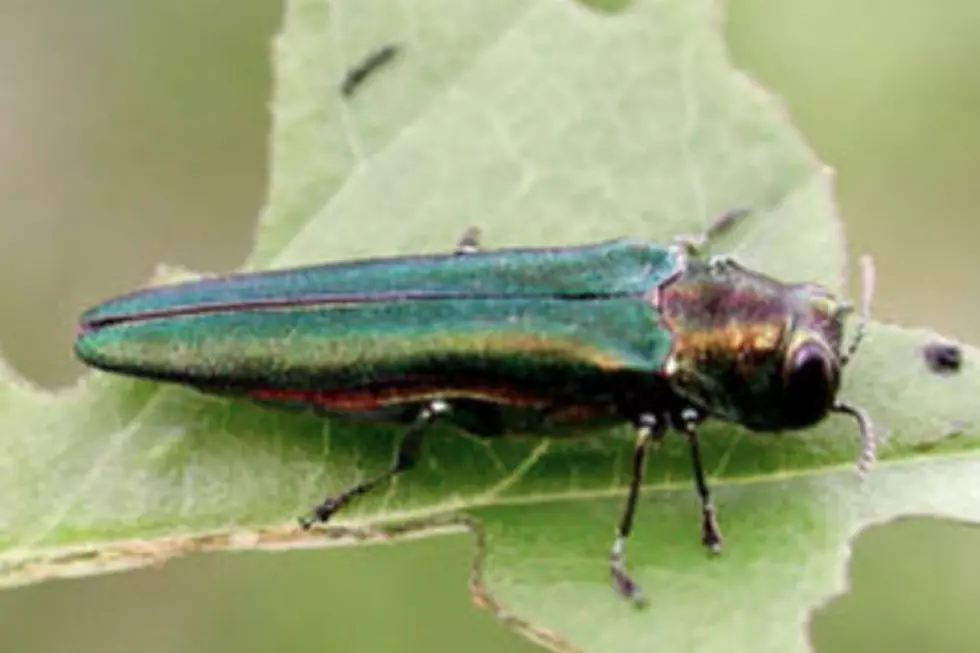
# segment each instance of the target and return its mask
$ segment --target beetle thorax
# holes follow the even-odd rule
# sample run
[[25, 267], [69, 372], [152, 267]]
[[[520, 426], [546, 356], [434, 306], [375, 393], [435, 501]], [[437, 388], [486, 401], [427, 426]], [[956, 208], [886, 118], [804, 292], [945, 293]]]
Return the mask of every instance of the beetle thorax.
[[[820, 305], [804, 287], [784, 284], [730, 262], [710, 263], [691, 261], [683, 272], [660, 289], [659, 304], [665, 322], [673, 336], [672, 354], [664, 371], [676, 392], [709, 414], [759, 430], [778, 430], [805, 426], [804, 421], [787, 415], [786, 356], [804, 341], [824, 351], [828, 360], [835, 364], [838, 356], [839, 335], [814, 309]], [[819, 406], [810, 413], [819, 415]], [[836, 392], [836, 378], [832, 390]]]

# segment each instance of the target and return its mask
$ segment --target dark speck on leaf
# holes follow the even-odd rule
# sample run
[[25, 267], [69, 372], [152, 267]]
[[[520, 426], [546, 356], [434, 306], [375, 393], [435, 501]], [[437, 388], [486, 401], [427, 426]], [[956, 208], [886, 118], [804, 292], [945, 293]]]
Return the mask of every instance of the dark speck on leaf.
[[351, 97], [369, 76], [392, 61], [398, 54], [400, 50], [399, 46], [395, 44], [389, 44], [381, 47], [368, 54], [364, 59], [347, 71], [341, 85], [341, 93], [346, 97]]
[[933, 372], [939, 374], [952, 374], [961, 370], [963, 359], [963, 354], [962, 350], [958, 345], [949, 342], [935, 341], [924, 346], [922, 350], [923, 356], [928, 367]]

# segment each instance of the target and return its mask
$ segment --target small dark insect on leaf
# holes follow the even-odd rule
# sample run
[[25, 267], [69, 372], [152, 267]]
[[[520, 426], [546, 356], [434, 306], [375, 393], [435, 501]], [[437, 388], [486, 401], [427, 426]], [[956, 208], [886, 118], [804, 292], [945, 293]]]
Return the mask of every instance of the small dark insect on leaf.
[[341, 85], [341, 93], [346, 97], [351, 97], [370, 75], [390, 62], [396, 57], [400, 50], [399, 46], [395, 44], [387, 44], [375, 50], [368, 55], [359, 63], [347, 70]]
[[928, 344], [923, 347], [923, 356], [927, 365], [932, 372], [939, 374], [952, 374], [960, 371], [962, 364], [962, 350], [958, 345], [948, 342], [936, 341]]

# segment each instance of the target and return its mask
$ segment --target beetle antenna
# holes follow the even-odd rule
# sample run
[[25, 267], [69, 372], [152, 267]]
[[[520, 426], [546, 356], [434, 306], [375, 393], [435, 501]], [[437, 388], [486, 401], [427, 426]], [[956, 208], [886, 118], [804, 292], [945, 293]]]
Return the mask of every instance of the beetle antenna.
[[866, 255], [860, 258], [862, 273], [862, 295], [860, 319], [855, 336], [841, 360], [841, 366], [847, 365], [858, 349], [865, 335], [867, 324], [870, 319], [870, 312], [875, 286], [875, 270], [872, 258]]
[[852, 416], [858, 422], [861, 444], [861, 453], [857, 463], [858, 473], [862, 476], [872, 468], [877, 458], [877, 439], [870, 419], [864, 410], [846, 403], [838, 403], [833, 406], [832, 411]]

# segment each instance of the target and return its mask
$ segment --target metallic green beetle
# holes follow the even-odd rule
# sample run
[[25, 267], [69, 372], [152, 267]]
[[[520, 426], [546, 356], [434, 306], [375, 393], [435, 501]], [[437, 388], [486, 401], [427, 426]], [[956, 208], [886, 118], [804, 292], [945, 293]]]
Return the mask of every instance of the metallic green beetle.
[[[637, 434], [629, 493], [612, 550], [611, 571], [617, 590], [632, 600], [643, 601], [642, 593], [625, 568], [625, 545], [631, 531], [649, 446], [674, 427], [689, 441], [695, 483], [702, 507], [702, 542], [712, 551], [720, 550], [722, 540], [703, 468], [696, 428], [709, 416], [762, 432], [804, 429], [837, 411], [857, 418], [863, 443], [858, 468], [868, 470], [876, 455], [870, 420], [860, 409], [837, 400], [841, 370], [858, 348], [864, 324], [847, 350], [842, 349], [842, 320], [853, 308], [817, 285], [783, 283], [743, 267], [728, 257], [700, 257], [701, 248], [742, 214], [723, 215], [701, 239], [681, 239], [668, 246], [625, 240], [573, 247], [479, 251], [475, 232], [467, 233], [453, 254], [374, 259], [227, 276], [143, 290], [102, 304], [84, 313], [74, 351], [85, 363], [110, 372], [189, 385], [203, 391], [244, 395], [266, 403], [310, 407], [329, 414], [366, 415], [405, 423], [408, 427], [389, 471], [325, 500], [303, 524], [324, 522], [353, 499], [416, 465], [426, 425], [439, 418], [480, 437], [495, 438], [514, 432], [559, 435], [619, 422], [634, 424]], [[867, 315], [872, 286], [868, 261], [863, 315]]]

